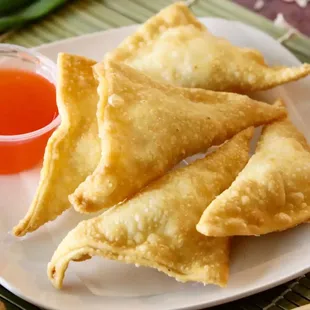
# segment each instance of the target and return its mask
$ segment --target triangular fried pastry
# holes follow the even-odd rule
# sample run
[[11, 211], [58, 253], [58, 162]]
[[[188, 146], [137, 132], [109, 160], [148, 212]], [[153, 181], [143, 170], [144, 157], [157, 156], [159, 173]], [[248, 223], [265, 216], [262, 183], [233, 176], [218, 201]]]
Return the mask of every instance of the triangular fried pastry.
[[205, 237], [197, 232], [195, 226], [206, 206], [219, 194], [229, 186], [248, 161], [249, 153], [249, 142], [253, 133], [253, 128], [249, 128], [234, 137], [214, 152], [186, 167], [175, 170], [167, 174], [150, 185], [130, 200], [109, 210], [98, 217], [82, 222], [66, 236], [56, 251], [48, 267], [48, 275], [54, 286], [58, 288], [62, 286], [64, 275], [70, 261], [80, 261], [96, 255], [111, 259], [155, 268], [183, 282], [194, 281], [216, 284], [222, 286], [226, 285], [229, 266], [229, 238], [219, 238]]
[[226, 40], [212, 35], [203, 24], [198, 21], [185, 4], [177, 3], [169, 6], [148, 20], [136, 33], [129, 37], [107, 56], [118, 62], [123, 62], [143, 72], [158, 81], [165, 82], [176, 86], [187, 87], [195, 87], [218, 91], [229, 91], [243, 93], [267, 89], [287, 82], [296, 80], [310, 74], [310, 64], [305, 64], [295, 68], [281, 67], [271, 67], [266, 64], [261, 53], [256, 50], [234, 46]]
[[53, 220], [63, 212], [70, 207], [68, 196], [87, 176], [93, 172], [99, 161], [101, 152], [96, 113], [98, 98], [97, 89], [98, 83], [93, 76], [92, 67], [96, 62], [79, 56], [64, 54], [59, 54], [58, 61], [58, 67], [57, 104], [62, 121], [60, 126], [58, 127], [49, 140], [45, 152], [43, 166], [41, 171], [40, 182], [35, 196], [27, 214], [23, 220], [15, 227], [13, 232], [17, 236], [23, 236], [28, 232], [32, 232], [47, 222]]
[[253, 100], [248, 97], [229, 93], [217, 93], [200, 89], [190, 89], [178, 88], [165, 84], [160, 84], [152, 80], [142, 73], [124, 64], [119, 64], [112, 61], [107, 61], [94, 67], [100, 81], [99, 90], [98, 118], [99, 132], [102, 142], [102, 156], [99, 164], [94, 173], [83, 182], [70, 197], [71, 202], [77, 211], [84, 213], [95, 212], [112, 206], [135, 194], [151, 181], [161, 176], [184, 158], [206, 150], [212, 145], [222, 143], [247, 127], [260, 125], [282, 117], [287, 114], [285, 108], [271, 105]]
[[288, 119], [271, 124], [265, 127], [257, 147], [257, 150], [245, 168], [234, 181], [230, 188], [217, 197], [205, 210], [197, 226], [197, 230], [203, 234], [209, 236], [260, 235], [277, 231], [282, 231], [302, 223], [310, 219], [310, 149], [304, 137]]

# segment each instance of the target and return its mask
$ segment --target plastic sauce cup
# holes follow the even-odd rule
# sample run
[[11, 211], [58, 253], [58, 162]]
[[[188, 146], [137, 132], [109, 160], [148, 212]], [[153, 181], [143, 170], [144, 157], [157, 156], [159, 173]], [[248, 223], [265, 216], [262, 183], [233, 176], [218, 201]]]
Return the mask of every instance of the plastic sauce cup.
[[[42, 128], [37, 129], [37, 130], [16, 135], [0, 135], [0, 174], [10, 174], [17, 173], [30, 168], [36, 165], [42, 160], [47, 141], [52, 133], [61, 121], [59, 113], [56, 118]], [[7, 44], [0, 44], [0, 69], [16, 69], [29, 71], [40, 75], [55, 85], [56, 83], [56, 65], [51, 60], [40, 54], [31, 50], [18, 46]], [[42, 102], [44, 105], [44, 98], [42, 98]]]

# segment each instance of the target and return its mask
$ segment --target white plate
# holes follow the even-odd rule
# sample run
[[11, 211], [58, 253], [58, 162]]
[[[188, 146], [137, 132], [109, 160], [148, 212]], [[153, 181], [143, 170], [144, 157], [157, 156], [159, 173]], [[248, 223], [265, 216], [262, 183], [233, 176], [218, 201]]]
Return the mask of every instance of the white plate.
[[[231, 273], [228, 287], [224, 289], [213, 286], [203, 286], [199, 284], [182, 284], [154, 270], [120, 263], [97, 258], [81, 263], [72, 263], [65, 278], [64, 289], [60, 291], [55, 290], [48, 281], [46, 274], [46, 266], [59, 242], [69, 229], [74, 227], [81, 217], [70, 210], [54, 222], [23, 239], [15, 239], [8, 232], [24, 215], [32, 198], [39, 176], [37, 168], [27, 172], [11, 176], [0, 176], [0, 283], [14, 293], [31, 302], [46, 308], [61, 310], [90, 310], [141, 309], [145, 310], [192, 309], [207, 307], [226, 302], [264, 290], [310, 271], [310, 225], [303, 225], [283, 233], [272, 234], [262, 237], [236, 238], [232, 246]], [[272, 38], [257, 30], [240, 23], [217, 19], [203, 18], [202, 20], [214, 34], [225, 37], [237, 45], [257, 48], [262, 51], [269, 63], [277, 64], [298, 65], [297, 59]], [[55, 60], [58, 52], [69, 52], [87, 56], [100, 60], [105, 53], [115, 47], [127, 36], [135, 30], [137, 26], [131, 26], [62, 41], [39, 47], [39, 51]], [[263, 96], [269, 100], [279, 96], [283, 97], [288, 104], [291, 117], [298, 127], [308, 134], [304, 120], [310, 119], [310, 83], [308, 78], [265, 93]]]

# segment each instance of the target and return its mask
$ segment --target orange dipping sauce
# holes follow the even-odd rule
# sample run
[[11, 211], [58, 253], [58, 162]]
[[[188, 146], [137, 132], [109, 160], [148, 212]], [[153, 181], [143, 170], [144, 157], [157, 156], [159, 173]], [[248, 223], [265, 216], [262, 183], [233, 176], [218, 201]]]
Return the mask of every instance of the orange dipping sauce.
[[28, 71], [24, 71], [16, 69], [0, 69], [0, 106], [1, 110], [0, 117], [0, 135], [17, 135], [31, 132], [44, 127], [50, 123], [58, 114], [56, 103], [56, 90], [54, 85], [49, 81], [43, 77], [35, 73]]
[[[0, 71], [0, 136], [7, 136], [6, 139], [12, 136], [26, 134], [43, 128], [49, 124], [58, 116], [58, 112], [56, 102], [56, 92], [55, 85], [40, 75], [30, 71], [25, 71], [17, 69], [10, 69], [2, 68]], [[42, 135], [34, 136], [29, 139], [18, 139], [11, 141], [0, 139], [0, 174], [15, 173], [29, 168], [35, 165], [42, 159], [47, 141], [52, 132], [52, 129]]]

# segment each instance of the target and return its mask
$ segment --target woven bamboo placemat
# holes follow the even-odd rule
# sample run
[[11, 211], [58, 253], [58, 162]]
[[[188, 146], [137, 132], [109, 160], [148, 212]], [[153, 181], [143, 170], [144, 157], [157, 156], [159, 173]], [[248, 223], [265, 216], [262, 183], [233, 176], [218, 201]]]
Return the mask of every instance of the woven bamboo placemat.
[[[58, 40], [116, 27], [126, 26], [136, 23], [142, 23], [161, 9], [170, 4], [173, 0], [81, 0], [71, 2], [39, 21], [17, 31], [11, 32], [8, 36], [2, 37], [2, 41], [9, 43], [31, 47]], [[212, 308], [214, 310], [287, 310], [310, 303], [310, 273], [295, 280], [267, 291], [224, 305]], [[261, 29], [276, 39], [284, 35], [286, 31], [275, 27], [271, 21], [227, 0], [196, 0], [191, 7], [196, 16], [208, 16], [219, 17], [231, 20], [238, 20]], [[294, 37], [284, 43], [302, 62], [310, 62], [310, 39], [303, 37]], [[38, 310], [38, 308], [20, 299], [0, 286], [0, 307], [2, 301], [8, 309]]]

